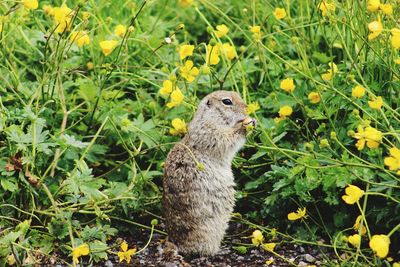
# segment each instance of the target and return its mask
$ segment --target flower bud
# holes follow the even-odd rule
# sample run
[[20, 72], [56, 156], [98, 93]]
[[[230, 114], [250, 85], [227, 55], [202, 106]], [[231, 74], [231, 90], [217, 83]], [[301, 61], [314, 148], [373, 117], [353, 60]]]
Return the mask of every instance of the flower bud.
[[336, 132], [332, 131], [330, 134], [331, 139], [336, 139], [337, 137], [337, 136]]
[[322, 148], [329, 147], [329, 141], [326, 139], [321, 139], [320, 142], [320, 147]]

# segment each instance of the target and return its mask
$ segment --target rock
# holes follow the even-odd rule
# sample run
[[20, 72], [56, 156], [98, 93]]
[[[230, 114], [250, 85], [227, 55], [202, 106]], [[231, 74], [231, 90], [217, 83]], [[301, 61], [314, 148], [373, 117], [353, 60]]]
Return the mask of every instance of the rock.
[[314, 263], [316, 260], [317, 259], [313, 256], [309, 254], [305, 254], [304, 257], [305, 261], [309, 262], [310, 263]]
[[305, 262], [303, 260], [302, 262], [301, 260], [298, 264], [298, 267], [305, 267], [309, 265]]
[[300, 246], [300, 253], [305, 253], [305, 248], [302, 246]]
[[104, 264], [105, 267], [113, 267], [114, 266], [112, 262], [109, 260], [107, 260]]

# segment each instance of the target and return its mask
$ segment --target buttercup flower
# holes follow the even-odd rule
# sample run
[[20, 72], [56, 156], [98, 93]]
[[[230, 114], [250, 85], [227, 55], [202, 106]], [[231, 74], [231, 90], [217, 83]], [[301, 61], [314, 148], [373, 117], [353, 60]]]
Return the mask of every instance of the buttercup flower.
[[292, 78], [287, 78], [283, 80], [282, 80], [280, 84], [280, 88], [285, 91], [290, 93], [294, 91], [295, 87], [294, 82]]
[[101, 48], [104, 55], [107, 56], [112, 53], [112, 52], [118, 44], [118, 41], [112, 40], [104, 40], [106, 41], [102, 41], [99, 43]]
[[393, 6], [390, 4], [381, 4], [379, 8], [380, 8], [380, 11], [381, 9], [383, 13], [389, 16], [393, 14]]
[[75, 264], [79, 263], [79, 259], [81, 256], [85, 256], [89, 254], [90, 250], [88, 245], [85, 243], [77, 247], [72, 250], [72, 255], [74, 264]]
[[85, 45], [90, 44], [90, 38], [86, 31], [78, 31], [71, 33], [70, 40], [70, 41], [78, 45], [78, 47], [81, 47]]
[[23, 4], [25, 8], [30, 9], [32, 9], [33, 10], [38, 8], [38, 0], [23, 0]]
[[182, 60], [189, 56], [193, 55], [194, 45], [181, 45], [179, 48], [180, 61], [181, 60]]
[[286, 106], [281, 107], [278, 113], [279, 113], [279, 117], [282, 118], [286, 118], [286, 117], [291, 115], [293, 111], [291, 107], [286, 105]]
[[174, 118], [171, 123], [173, 128], [170, 129], [170, 134], [173, 135], [185, 134], [187, 131], [187, 127], [185, 121], [180, 119], [181, 118]]
[[125, 241], [121, 244], [120, 249], [121, 247], [121, 251], [118, 252], [119, 262], [121, 262], [125, 260], [128, 263], [130, 263], [132, 255], [134, 255], [136, 253], [136, 249], [129, 249], [128, 251], [128, 245]]
[[53, 15], [53, 7], [49, 5], [44, 5], [43, 8], [44, 13], [49, 15]]
[[254, 41], [259, 41], [261, 38], [261, 27], [259, 26], [252, 26], [251, 25], [250, 30], [253, 34], [253, 37]]
[[196, 77], [199, 73], [199, 69], [197, 67], [193, 67], [194, 64], [193, 63], [191, 60], [187, 60], [184, 65], [180, 69], [180, 73], [183, 78], [184, 78], [189, 82], [193, 82]]
[[125, 35], [127, 27], [126, 29], [126, 26], [125, 26], [121, 24], [120, 24], [116, 26], [114, 30], [114, 32], [117, 36], [122, 37]]
[[50, 14], [53, 15], [57, 26], [54, 32], [61, 33], [69, 29], [73, 15], [73, 11], [66, 5], [65, 4], [60, 7], [53, 7]]
[[250, 114], [254, 113], [261, 108], [260, 107], [260, 106], [258, 102], [252, 102], [254, 103], [250, 103], [247, 107], [246, 110], [246, 114]]
[[236, 55], [236, 50], [234, 46], [233, 46], [228, 43], [224, 43], [221, 48], [220, 47], [222, 53], [230, 60], [231, 60], [235, 58], [237, 54]]
[[345, 195], [342, 196], [342, 198], [347, 204], [351, 205], [357, 202], [363, 196], [364, 192], [364, 190], [362, 190], [358, 187], [353, 185], [348, 185], [345, 190]]
[[252, 243], [256, 246], [258, 246], [262, 244], [264, 239], [262, 232], [259, 230], [255, 230], [252, 234]]
[[322, 0], [318, 7], [321, 11], [323, 16], [327, 16], [330, 13], [334, 13], [336, 8], [336, 6], [334, 2], [330, 2], [328, 1]]
[[389, 157], [385, 157], [384, 160], [384, 164], [389, 167], [390, 170], [393, 171], [397, 171], [397, 174], [400, 175], [400, 149], [399, 149], [396, 147], [392, 147], [389, 151], [390, 155]]
[[356, 85], [356, 86], [352, 88], [352, 96], [356, 98], [360, 98], [364, 96], [365, 94], [365, 90], [362, 86], [358, 85]]
[[224, 24], [220, 24], [222, 25], [217, 25], [216, 28], [217, 31], [215, 33], [218, 38], [222, 38], [224, 36], [229, 32], [229, 28]]
[[305, 218], [306, 216], [306, 208], [302, 208], [304, 209], [299, 208], [296, 212], [292, 212], [287, 215], [288, 220], [294, 221], [295, 220], [302, 219], [300, 218]]
[[274, 12], [273, 13], [274, 17], [278, 20], [285, 18], [287, 14], [286, 13], [285, 9], [283, 8], [276, 8]]
[[184, 96], [181, 91], [177, 86], [175, 89], [176, 90], [173, 90], [170, 96], [171, 100], [168, 104], [167, 102], [167, 107], [170, 108], [177, 106], [181, 104], [184, 98]]
[[333, 75], [331, 71], [328, 71], [328, 72], [321, 74], [322, 79], [325, 81], [329, 81], [331, 80]]
[[220, 45], [218, 44], [214, 46], [208, 45], [207, 48], [206, 60], [209, 64], [210, 65], [215, 65], [219, 63], [220, 59], [219, 57], [220, 53]]
[[82, 12], [82, 18], [85, 22], [86, 21], [90, 18], [90, 13], [85, 11], [86, 12]]
[[357, 247], [360, 245], [361, 241], [361, 236], [359, 234], [355, 234], [350, 236], [349, 236], [347, 240], [348, 240], [348, 241], [352, 246]]
[[159, 91], [160, 94], [165, 96], [169, 95], [172, 91], [173, 89], [173, 85], [172, 81], [168, 80], [166, 80], [163, 82], [163, 86]]
[[0, 34], [3, 30], [3, 25], [7, 19], [7, 16], [0, 16]]
[[316, 104], [320, 102], [321, 98], [320, 94], [317, 92], [311, 92], [308, 96], [309, 101], [313, 104]]
[[367, 10], [372, 12], [377, 11], [379, 10], [380, 4], [380, 0], [370, 0], [368, 1]]
[[372, 40], [379, 36], [383, 30], [383, 26], [381, 22], [379, 21], [374, 21], [368, 24], [368, 28], [371, 33], [368, 36], [368, 40]]
[[366, 143], [368, 147], [372, 149], [377, 148], [382, 140], [382, 132], [374, 128], [369, 126], [365, 127], [359, 126], [357, 130], [359, 132], [355, 133], [354, 138], [358, 139], [356, 146], [358, 150], [362, 150], [365, 146]]
[[377, 97], [372, 101], [368, 101], [368, 104], [370, 108], [379, 110], [379, 108], [380, 110], [383, 104], [383, 100], [381, 96], [379, 96]]
[[261, 244], [263, 245], [261, 246], [264, 250], [269, 251], [271, 252], [272, 250], [273, 252], [277, 244], [275, 243], [263, 243], [265, 244]]
[[187, 7], [193, 4], [194, 2], [194, 0], [179, 0], [179, 5], [182, 7]]
[[394, 29], [391, 29], [391, 44], [394, 49], [399, 49], [400, 47], [400, 29], [396, 28], [392, 28]]
[[[356, 219], [356, 220], [353, 226], [353, 229], [357, 231], [360, 231], [361, 221], [362, 217], [360, 214]], [[363, 224], [361, 231], [361, 235], [364, 235], [366, 232], [366, 228]]]
[[370, 248], [375, 252], [377, 256], [381, 258], [385, 258], [388, 255], [390, 242], [390, 238], [386, 235], [380, 234], [382, 235], [373, 235], [369, 243]]

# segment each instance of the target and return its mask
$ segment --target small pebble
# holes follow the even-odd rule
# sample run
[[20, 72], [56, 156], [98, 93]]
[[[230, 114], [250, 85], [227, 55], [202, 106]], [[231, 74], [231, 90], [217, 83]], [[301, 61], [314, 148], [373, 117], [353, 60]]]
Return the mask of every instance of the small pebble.
[[304, 257], [305, 261], [309, 262], [310, 263], [314, 263], [316, 260], [317, 259], [313, 256], [309, 254], [305, 254]]
[[298, 264], [298, 267], [305, 267], [309, 265], [305, 262], [303, 260], [302, 262], [301, 260]]
[[109, 260], [107, 260], [104, 264], [105, 267], [113, 267], [113, 263]]

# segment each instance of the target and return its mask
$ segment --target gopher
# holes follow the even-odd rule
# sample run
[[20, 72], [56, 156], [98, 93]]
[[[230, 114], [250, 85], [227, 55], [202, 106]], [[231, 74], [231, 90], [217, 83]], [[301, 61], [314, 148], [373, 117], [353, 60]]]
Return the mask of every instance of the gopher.
[[257, 122], [246, 114], [246, 105], [238, 93], [227, 91], [215, 91], [202, 99], [194, 116], [188, 127], [188, 132], [180, 142], [175, 145], [169, 153], [164, 167], [163, 192], [163, 204], [168, 240], [176, 245], [179, 253], [188, 255], [210, 256], [217, 253], [226, 230], [234, 207], [235, 183], [231, 167], [231, 163], [235, 155], [245, 142], [246, 127], [252, 125], [254, 128]]

